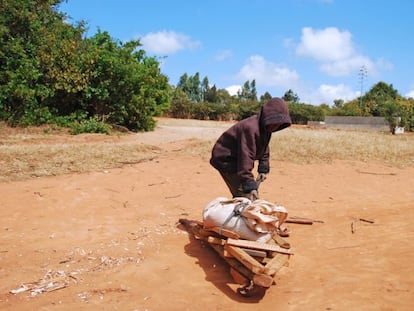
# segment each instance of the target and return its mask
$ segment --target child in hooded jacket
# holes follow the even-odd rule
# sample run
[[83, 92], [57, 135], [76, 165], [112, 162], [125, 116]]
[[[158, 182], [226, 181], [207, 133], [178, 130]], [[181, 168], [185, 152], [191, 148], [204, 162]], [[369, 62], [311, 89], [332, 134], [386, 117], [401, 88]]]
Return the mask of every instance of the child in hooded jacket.
[[[260, 182], [264, 181], [270, 170], [269, 161], [269, 143], [273, 132], [283, 130], [291, 125], [291, 120], [287, 104], [282, 98], [273, 98], [262, 106], [259, 113], [248, 118], [242, 120], [235, 124], [223, 133], [218, 139], [213, 147], [210, 162], [213, 167], [218, 170], [229, 189], [233, 197], [246, 197], [253, 201], [258, 198], [258, 186]], [[258, 176], [256, 180], [252, 172], [256, 161], [258, 161]]]

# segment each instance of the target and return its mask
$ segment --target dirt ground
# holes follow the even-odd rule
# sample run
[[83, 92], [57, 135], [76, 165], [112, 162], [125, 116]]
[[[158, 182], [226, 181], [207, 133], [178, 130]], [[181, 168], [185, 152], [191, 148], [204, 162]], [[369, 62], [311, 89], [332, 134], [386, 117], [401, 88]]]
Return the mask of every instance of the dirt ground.
[[[300, 165], [271, 159], [272, 172], [261, 186], [260, 194], [263, 199], [285, 206], [291, 216], [306, 217], [324, 221], [309, 225], [287, 224], [292, 233], [288, 239], [295, 254], [276, 276], [274, 284], [259, 298], [244, 298], [235, 293], [238, 286], [230, 276], [227, 264], [208, 246], [194, 239], [177, 224], [180, 218], [200, 220], [204, 206], [218, 196], [230, 196], [222, 180], [205, 158], [178, 151], [188, 147], [192, 137], [215, 139], [223, 129], [205, 128], [200, 130], [163, 126], [154, 132], [137, 134], [125, 138], [156, 145], [164, 150], [154, 160], [113, 169], [88, 173], [36, 178], [24, 181], [0, 183], [0, 310], [147, 310], [151, 311], [178, 310], [412, 310], [414, 306], [414, 168], [399, 169], [376, 163], [341, 161], [328, 164]], [[60, 284], [60, 289], [50, 286], [48, 293], [35, 288], [42, 284]]]

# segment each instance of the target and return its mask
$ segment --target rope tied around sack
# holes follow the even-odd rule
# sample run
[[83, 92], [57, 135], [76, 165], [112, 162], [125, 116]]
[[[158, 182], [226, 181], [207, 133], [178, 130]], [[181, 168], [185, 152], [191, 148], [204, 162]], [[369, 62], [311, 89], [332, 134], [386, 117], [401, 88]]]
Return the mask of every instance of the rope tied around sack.
[[241, 202], [237, 204], [236, 204], [232, 212], [227, 218], [224, 222], [220, 227], [219, 232], [220, 235], [222, 235], [222, 231], [225, 225], [234, 217], [242, 217], [243, 212], [245, 208], [247, 208], [250, 204], [250, 202]]

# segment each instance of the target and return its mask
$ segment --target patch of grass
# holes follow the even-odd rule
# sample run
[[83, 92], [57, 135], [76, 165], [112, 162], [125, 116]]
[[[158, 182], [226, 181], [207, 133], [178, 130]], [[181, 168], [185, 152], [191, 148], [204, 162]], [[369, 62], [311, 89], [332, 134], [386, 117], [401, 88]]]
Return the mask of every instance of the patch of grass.
[[299, 163], [312, 163], [331, 162], [335, 160], [368, 161], [378, 161], [388, 165], [402, 167], [414, 165], [414, 137], [412, 134], [400, 135], [392, 135], [389, 133], [369, 131], [353, 131], [322, 129], [318, 130], [303, 128], [291, 128], [274, 134], [270, 146], [273, 159], [284, 161], [291, 161]]
[[71, 173], [84, 173], [112, 168], [121, 167], [126, 164], [133, 164], [151, 160], [158, 156], [161, 149], [154, 146], [133, 144], [129, 143], [88, 143], [86, 144], [73, 144], [9, 145], [0, 147], [0, 181], [19, 180], [26, 179], [31, 177], [50, 176]]

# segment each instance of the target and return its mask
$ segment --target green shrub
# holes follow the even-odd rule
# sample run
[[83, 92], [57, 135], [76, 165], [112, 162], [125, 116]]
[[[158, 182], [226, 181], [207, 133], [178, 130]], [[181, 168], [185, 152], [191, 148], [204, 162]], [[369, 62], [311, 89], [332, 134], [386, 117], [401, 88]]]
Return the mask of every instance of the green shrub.
[[112, 126], [102, 121], [98, 120], [99, 119], [95, 116], [85, 120], [77, 121], [72, 123], [70, 132], [71, 134], [76, 135], [84, 133], [94, 133], [111, 134], [112, 130]]

